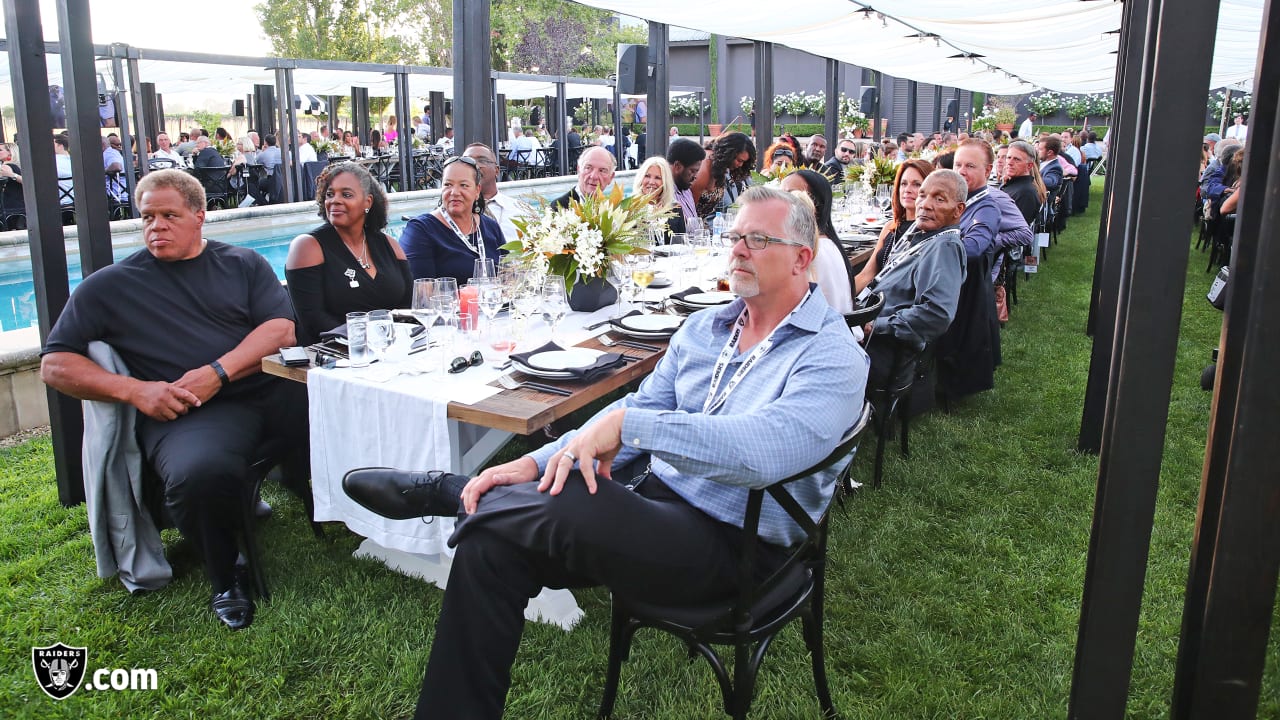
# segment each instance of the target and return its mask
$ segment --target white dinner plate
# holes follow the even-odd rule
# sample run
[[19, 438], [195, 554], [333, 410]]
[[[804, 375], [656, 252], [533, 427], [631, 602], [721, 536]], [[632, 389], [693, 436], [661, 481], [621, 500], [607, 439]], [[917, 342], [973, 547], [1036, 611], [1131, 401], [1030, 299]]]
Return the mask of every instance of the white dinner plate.
[[553, 371], [530, 367], [513, 358], [511, 361], [513, 368], [523, 373], [528, 375], [545, 379], [573, 379], [573, 373], [562, 371]]
[[625, 316], [617, 321], [621, 327], [628, 330], [649, 333], [671, 333], [683, 323], [684, 318], [675, 316], [654, 314], [648, 315], [642, 315]]
[[594, 364], [603, 353], [597, 350], [585, 348], [574, 348], [569, 350], [560, 350], [537, 353], [529, 357], [529, 366], [534, 369], [554, 371], [563, 371], [586, 368]]
[[734, 293], [721, 291], [714, 292], [695, 293], [685, 296], [682, 300], [685, 304], [690, 305], [706, 307], [731, 303], [737, 297]]

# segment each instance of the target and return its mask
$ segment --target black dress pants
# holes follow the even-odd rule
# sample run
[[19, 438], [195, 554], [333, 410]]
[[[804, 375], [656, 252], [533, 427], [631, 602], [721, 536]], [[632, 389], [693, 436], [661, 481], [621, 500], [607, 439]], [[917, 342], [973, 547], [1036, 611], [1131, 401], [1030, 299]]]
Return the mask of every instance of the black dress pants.
[[248, 471], [258, 448], [269, 438], [282, 438], [290, 449], [308, 447], [308, 413], [305, 386], [281, 379], [255, 379], [254, 392], [239, 392], [235, 398], [216, 395], [210, 402], [170, 422], [157, 422], [139, 413], [137, 435], [144, 455], [163, 482], [165, 506], [180, 532], [200, 549], [214, 593], [225, 591], [233, 582], [237, 548], [234, 534], [242, 518], [240, 504]]
[[[590, 495], [576, 470], [557, 497], [537, 492], [536, 482], [496, 488], [485, 495], [476, 513], [460, 522], [455, 532], [456, 550], [415, 718], [455, 718], [471, 720], [501, 718], [524, 623], [523, 609], [542, 587], [567, 588], [604, 585], [620, 597], [658, 603], [676, 604], [721, 599], [735, 593], [742, 529], [717, 521], [692, 506], [651, 475], [632, 491], [625, 484], [647, 467], [647, 456], [613, 472], [617, 482], [600, 479], [597, 494]], [[782, 551], [775, 546], [761, 544], [762, 568], [775, 568]]]

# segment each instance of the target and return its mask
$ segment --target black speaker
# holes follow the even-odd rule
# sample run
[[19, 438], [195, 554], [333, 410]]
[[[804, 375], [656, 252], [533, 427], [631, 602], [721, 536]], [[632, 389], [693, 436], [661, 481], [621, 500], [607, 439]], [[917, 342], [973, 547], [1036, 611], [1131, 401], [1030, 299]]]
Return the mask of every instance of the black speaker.
[[944, 120], [947, 118], [958, 119], [957, 108], [958, 104], [956, 99], [952, 98], [947, 100], [946, 109]]
[[233, 100], [232, 115], [236, 117], [243, 117], [245, 114], [245, 101], [241, 99]]
[[859, 105], [861, 113], [868, 114], [874, 111], [877, 97], [876, 86], [861, 86]]
[[626, 95], [637, 95], [648, 94], [648, 79], [647, 46], [641, 45], [619, 45], [619, 50], [617, 68], [617, 81], [618, 93]]

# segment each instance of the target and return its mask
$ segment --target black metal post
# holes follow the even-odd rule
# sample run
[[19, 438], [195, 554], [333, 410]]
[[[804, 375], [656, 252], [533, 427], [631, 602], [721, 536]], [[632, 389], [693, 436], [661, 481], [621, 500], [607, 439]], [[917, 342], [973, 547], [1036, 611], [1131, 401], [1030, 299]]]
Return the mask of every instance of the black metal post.
[[124, 177], [128, 196], [131, 200], [129, 205], [131, 217], [138, 217], [136, 204], [133, 200], [136, 196], [136, 178], [134, 167], [144, 167], [145, 163], [135, 166], [135, 156], [132, 139], [139, 136], [138, 156], [146, 161], [145, 135], [130, 133], [129, 128], [130, 114], [128, 108], [133, 102], [126, 103], [126, 96], [131, 100], [136, 97], [123, 91], [126, 75], [121, 57], [127, 55], [127, 47], [118, 44], [111, 47], [115, 91], [112, 93], [118, 131], [121, 139], [121, 152], [123, 159], [122, 173]]
[[[42, 345], [69, 297], [69, 279], [59, 201], [56, 193], [43, 192], [42, 189], [56, 187], [57, 178], [52, 135], [47, 132], [26, 132], [25, 128], [52, 128], [45, 49], [38, 0], [13, 0], [4, 4], [5, 27], [8, 44], [7, 48], [17, 125], [24, 129], [17, 138], [23, 163], [23, 190], [40, 340]], [[85, 500], [80, 454], [83, 429], [80, 401], [46, 387], [59, 501], [69, 507]]]
[[834, 155], [834, 149], [838, 145], [839, 133], [840, 69], [842, 64], [837, 60], [827, 58], [826, 63], [825, 86], [826, 104], [824, 128], [828, 146]]
[[399, 123], [397, 143], [401, 183], [400, 188], [401, 192], [410, 190], [415, 187], [415, 180], [412, 176], [412, 144], [416, 129], [411, 122], [411, 115], [408, 78], [407, 70], [394, 73], [394, 85], [396, 113], [399, 117]]
[[455, 0], [453, 7], [454, 69], [453, 115], [455, 134], [455, 147], [461, 148], [473, 142], [492, 143], [495, 135], [491, 104], [493, 100], [491, 76], [490, 0]]
[[945, 116], [945, 108], [942, 101], [942, 85], [934, 85], [934, 95], [935, 115], [933, 125], [930, 131], [939, 131], [942, 127]]
[[434, 142], [443, 137], [447, 124], [445, 114], [444, 93], [436, 91], [429, 94], [429, 106], [431, 110], [432, 141]]
[[[872, 118], [873, 130], [873, 139], [877, 144], [881, 140], [883, 132], [883, 128], [881, 120], [881, 109], [883, 101], [884, 80], [882, 72], [876, 71], [871, 71], [874, 78], [875, 94], [875, 99]], [[867, 112], [864, 108], [861, 112]]]
[[264, 140], [266, 134], [273, 134], [277, 136], [277, 146], [283, 148], [283, 139], [278, 132], [277, 111], [277, 88], [273, 85], [255, 84], [253, 95], [254, 102], [251, 117], [251, 128], [258, 131], [260, 140]]
[[664, 157], [669, 146], [669, 134], [670, 114], [669, 110], [670, 82], [668, 62], [669, 52], [669, 25], [650, 21], [648, 41], [648, 62], [652, 69], [648, 85], [647, 102], [647, 116], [644, 131], [646, 135], [646, 154], [651, 157]]
[[75, 194], [76, 221], [81, 259], [82, 274], [86, 276], [112, 263], [108, 205], [100, 123], [94, 50], [90, 35], [90, 26], [82, 20], [89, 16], [89, 0], [57, 0], [64, 88], [67, 104], [67, 119], [71, 142], [71, 154]]
[[1280, 561], [1280, 510], [1275, 501], [1274, 430], [1280, 418], [1280, 387], [1274, 381], [1273, 364], [1280, 342], [1271, 322], [1280, 300], [1271, 277], [1280, 257], [1280, 204], [1272, 190], [1280, 180], [1280, 165], [1274, 161], [1280, 103], [1280, 15], [1269, 1], [1264, 11], [1244, 169], [1233, 244], [1231, 272], [1210, 428], [1189, 572], [1171, 715], [1176, 720], [1254, 718], [1257, 712]]
[[[509, 119], [507, 115], [506, 99], [505, 94], [495, 94], [495, 99], [494, 108], [495, 112], [494, 123], [497, 137], [494, 139], [497, 143], [501, 142], [504, 136], [510, 137], [510, 126]], [[494, 144], [495, 154], [498, 146]]]
[[755, 116], [754, 126], [756, 138], [755, 143], [762, 153], [773, 141], [773, 120], [774, 116], [773, 97], [773, 43], [755, 41], [753, 46], [755, 63], [755, 100], [754, 104]]
[[1201, 58], [1212, 57], [1219, 5], [1192, 0], [1147, 0], [1152, 13], [1142, 42], [1146, 57], [1141, 80], [1150, 108], [1134, 125], [1134, 153], [1142, 159], [1130, 205], [1133, 224], [1125, 245], [1118, 318], [1099, 461], [1098, 486], [1082, 604], [1068, 717], [1093, 720], [1124, 717], [1141, 604], [1177, 344], [1189, 242], [1168, 240], [1187, 234], [1186, 211], [1168, 198], [1190, 196], [1194, 183], [1210, 68]]
[[909, 126], [899, 132], [906, 132], [910, 133], [916, 131], [918, 123], [917, 121], [918, 103], [918, 82], [913, 80], [907, 80], [907, 114]]
[[[130, 99], [133, 110], [132, 116], [134, 123], [134, 135], [138, 140], [138, 166], [144, 173], [148, 171], [150, 151], [147, 146], [155, 136], [154, 112], [150, 112], [140, 80], [136, 51], [131, 51], [126, 63]], [[131, 198], [135, 198], [133, 205], [134, 216], [137, 217], [135, 185], [132, 181], [129, 189]]]
[[1125, 3], [1125, 15], [1119, 40], [1121, 64], [1117, 74], [1111, 146], [1108, 152], [1108, 173], [1100, 223], [1099, 244], [1096, 253], [1091, 305], [1093, 339], [1089, 374], [1087, 379], [1078, 444], [1080, 451], [1095, 453], [1100, 449], [1109, 373], [1111, 365], [1125, 238], [1132, 222], [1131, 201], [1142, 158], [1137, 155], [1134, 140], [1136, 123], [1148, 114], [1150, 98], [1143, 95], [1143, 65], [1146, 51], [1144, 43], [1150, 8], [1146, 2]]
[[567, 135], [573, 124], [572, 120], [568, 119], [566, 89], [563, 76], [556, 81], [555, 111], [560, 131], [556, 137], [556, 148], [559, 166], [561, 175], [573, 174], [573, 170], [569, 168], [569, 153]]
[[614, 139], [613, 151], [616, 161], [617, 170], [626, 170], [626, 157], [622, 132], [621, 111], [622, 103], [620, 89], [615, 80], [612, 88], [613, 92], [613, 107], [611, 129]]
[[301, 179], [297, 166], [297, 133], [291, 73], [285, 66], [277, 66], [275, 70], [275, 98], [277, 134], [277, 144], [281, 152], [281, 164], [276, 171], [282, 184], [282, 196], [290, 201], [296, 201]]
[[368, 146], [370, 135], [368, 88], [352, 86], [351, 91], [351, 130], [358, 139], [361, 146]]

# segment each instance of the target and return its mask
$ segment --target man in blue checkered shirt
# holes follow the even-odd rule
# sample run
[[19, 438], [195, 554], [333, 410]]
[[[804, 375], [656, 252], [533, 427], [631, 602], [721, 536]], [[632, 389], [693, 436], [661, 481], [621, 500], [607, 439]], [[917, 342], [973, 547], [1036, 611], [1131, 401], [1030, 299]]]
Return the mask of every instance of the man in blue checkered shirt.
[[[809, 276], [817, 230], [811, 206], [773, 187], [748, 189], [731, 233], [730, 286], [741, 297], [727, 306], [694, 313], [672, 339], [668, 351], [637, 391], [603, 409], [581, 428], [532, 453], [471, 478], [437, 473], [401, 473], [384, 469], [353, 470], [344, 482], [348, 494], [371, 510], [392, 517], [465, 512], [449, 544], [457, 546], [416, 717], [501, 718], [524, 621], [524, 607], [544, 587], [608, 586], [618, 596], [650, 603], [678, 604], [712, 601], [737, 593], [737, 559], [748, 492], [804, 470], [828, 455], [853, 426], [862, 408], [868, 361], [840, 314], [831, 309]], [[761, 569], [774, 567], [801, 531], [771, 499], [766, 498], [759, 526]], [[816, 520], [833, 494], [837, 468], [790, 484], [789, 491]]]

